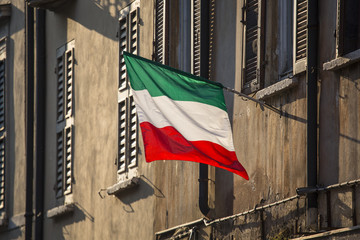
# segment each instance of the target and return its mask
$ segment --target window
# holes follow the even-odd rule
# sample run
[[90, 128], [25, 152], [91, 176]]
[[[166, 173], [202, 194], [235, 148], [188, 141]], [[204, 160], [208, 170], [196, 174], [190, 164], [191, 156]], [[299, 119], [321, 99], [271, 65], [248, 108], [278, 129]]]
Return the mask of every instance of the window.
[[5, 175], [6, 163], [6, 122], [5, 118], [6, 110], [5, 93], [6, 67], [6, 38], [3, 38], [0, 42], [0, 218], [3, 212], [5, 212], [5, 205], [6, 183]]
[[195, 75], [200, 76], [200, 67], [201, 45], [201, 0], [194, 0], [192, 1], [191, 18], [191, 25], [192, 23], [191, 30], [191, 53], [192, 51], [191, 58], [191, 73]]
[[[307, 0], [278, 0], [273, 3], [269, 3], [266, 5], [264, 0], [246, 0], [242, 9], [243, 37], [242, 64], [243, 66], [242, 77], [242, 91], [247, 94], [256, 92], [256, 98], [261, 99], [268, 98], [293, 87], [297, 84], [297, 79], [292, 76], [304, 72], [306, 68], [307, 40]], [[265, 37], [268, 44], [266, 47], [268, 62], [272, 61], [274, 54], [277, 54], [277, 63], [271, 63], [265, 68]], [[268, 21], [267, 24], [271, 28], [265, 36], [265, 17]], [[273, 28], [278, 34], [272, 34]], [[265, 80], [265, 69], [268, 72]], [[266, 16], [266, 10], [268, 15]]]
[[263, 86], [264, 72], [264, 52], [265, 26], [264, 22], [265, 18], [265, 0], [245, 0], [243, 8], [243, 16], [242, 23], [244, 24], [243, 45], [243, 49], [245, 49], [243, 53], [242, 90], [244, 93], [248, 94], [258, 90]]
[[191, 18], [190, 14], [191, 6], [191, 0], [181, 0], [183, 1], [175, 0], [170, 1], [168, 0], [156, 0], [155, 13], [154, 46], [154, 50], [153, 59], [158, 62], [185, 71], [190, 72], [190, 36]]
[[[209, 68], [201, 69], [201, 61], [206, 61], [209, 67], [212, 46], [214, 37], [215, 4], [214, 0], [209, 1], [199, 0], [188, 0], [182, 1], [176, 0], [172, 1], [164, 0], [156, 0], [155, 17], [154, 56], [154, 60], [162, 63], [196, 75], [201, 75], [209, 79]], [[207, 21], [207, 24], [202, 24], [203, 21]]]
[[140, 1], [135, 1], [130, 5], [122, 10], [121, 10], [119, 19], [120, 29], [119, 39], [120, 53], [120, 66], [118, 96], [118, 145], [117, 168], [118, 181], [124, 180], [130, 176], [135, 176], [137, 173], [138, 158], [137, 160], [138, 142], [138, 130], [135, 104], [131, 95], [123, 54], [123, 50], [137, 55], [138, 37], [138, 21]]
[[57, 93], [57, 107], [56, 140], [57, 147], [56, 154], [56, 187], [55, 185], [56, 198], [60, 198], [71, 193], [72, 193], [72, 186], [73, 178], [72, 174], [73, 162], [73, 122], [74, 124], [73, 115], [73, 97], [74, 90], [73, 86], [74, 82], [74, 50], [75, 44], [74, 40], [57, 49], [56, 55], [56, 65]]
[[279, 81], [292, 75], [293, 65], [293, 37], [292, 39], [293, 33], [293, 0], [279, 0], [278, 4], [279, 8], [279, 44], [278, 42], [279, 50]]
[[342, 56], [346, 54], [356, 50], [360, 48], [360, 2], [357, 0], [338, 0], [337, 13], [337, 56]]
[[169, 0], [156, 0], [155, 5], [155, 24], [154, 49], [153, 60], [159, 62], [163, 64], [168, 64], [168, 59], [167, 55], [168, 51], [168, 22], [169, 22], [168, 18]]
[[293, 57], [294, 67], [293, 72], [294, 70], [294, 75], [301, 72], [305, 71], [306, 66], [307, 38], [307, 0], [295, 0], [294, 7], [294, 50]]

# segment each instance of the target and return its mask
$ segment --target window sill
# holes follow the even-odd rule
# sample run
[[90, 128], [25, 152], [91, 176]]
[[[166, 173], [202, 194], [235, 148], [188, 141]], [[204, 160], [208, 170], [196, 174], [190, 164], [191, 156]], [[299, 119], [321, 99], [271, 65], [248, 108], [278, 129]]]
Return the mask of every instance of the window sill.
[[74, 212], [75, 206], [75, 204], [74, 203], [71, 203], [67, 204], [53, 208], [47, 211], [47, 218], [56, 218], [62, 216], [67, 215]]
[[110, 195], [115, 195], [120, 193], [121, 192], [125, 191], [125, 190], [133, 188], [139, 185], [139, 177], [132, 177], [132, 178], [119, 182], [115, 184], [114, 185], [107, 188], [107, 194]]
[[276, 95], [291, 88], [292, 88], [298, 84], [298, 82], [297, 78], [287, 78], [285, 79], [280, 81], [261, 90], [256, 93], [256, 99], [262, 100]]
[[335, 71], [341, 69], [350, 65], [356, 62], [360, 61], [360, 49], [355, 51], [354, 51], [347, 54], [341, 57], [338, 57], [330, 61], [323, 64], [323, 70], [326, 71]]

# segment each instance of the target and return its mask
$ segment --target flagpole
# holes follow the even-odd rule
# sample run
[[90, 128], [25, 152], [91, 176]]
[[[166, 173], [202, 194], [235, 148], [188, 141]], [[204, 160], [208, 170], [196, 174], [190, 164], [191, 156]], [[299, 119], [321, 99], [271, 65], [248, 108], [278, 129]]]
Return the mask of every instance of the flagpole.
[[229, 92], [235, 93], [236, 94], [247, 99], [257, 103], [261, 105], [259, 106], [263, 107], [261, 108], [265, 107], [275, 112], [276, 112], [282, 116], [285, 113], [282, 110], [278, 109], [275, 107], [264, 102], [264, 101], [256, 99], [245, 94], [234, 89], [233, 89], [223, 86], [223, 89]]

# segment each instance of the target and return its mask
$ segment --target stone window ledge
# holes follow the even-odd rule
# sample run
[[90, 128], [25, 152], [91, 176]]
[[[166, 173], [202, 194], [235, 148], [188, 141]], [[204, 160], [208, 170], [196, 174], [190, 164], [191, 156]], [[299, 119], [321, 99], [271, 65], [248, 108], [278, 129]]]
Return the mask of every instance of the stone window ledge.
[[323, 64], [323, 70], [328, 71], [335, 71], [341, 69], [350, 65], [356, 62], [359, 62], [360, 60], [360, 49], [357, 50], [340, 57], [338, 57], [330, 61]]
[[53, 208], [47, 211], [47, 218], [55, 218], [69, 214], [74, 212], [75, 206], [75, 204], [74, 203], [70, 203], [68, 204], [67, 204]]
[[133, 188], [139, 185], [139, 177], [135, 176], [136, 177], [133, 177], [117, 183], [107, 188], [107, 194], [110, 195], [115, 195], [120, 193], [121, 192], [125, 191], [125, 190]]
[[291, 88], [292, 88], [298, 84], [298, 82], [297, 78], [286, 78], [270, 86], [258, 91], [256, 94], [256, 99], [262, 100], [268, 98], [272, 97]]

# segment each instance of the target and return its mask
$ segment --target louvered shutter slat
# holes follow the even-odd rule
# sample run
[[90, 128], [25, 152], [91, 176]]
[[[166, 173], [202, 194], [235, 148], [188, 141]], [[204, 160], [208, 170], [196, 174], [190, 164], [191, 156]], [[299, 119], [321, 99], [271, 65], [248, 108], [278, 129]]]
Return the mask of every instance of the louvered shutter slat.
[[296, 15], [295, 34], [295, 61], [298, 61], [303, 59], [306, 58], [306, 54], [307, 28], [307, 0], [297, 0], [296, 5], [296, 10], [295, 17]]
[[155, 22], [155, 61], [162, 63], [163, 39], [163, 27], [164, 21], [163, 23], [164, 11], [164, 0], [156, 0], [156, 6], [155, 13], [156, 17]]
[[5, 117], [4, 119], [5, 113], [5, 75], [4, 71], [5, 67], [5, 60], [1, 60], [3, 61], [0, 61], [0, 130], [3, 131], [5, 127]]
[[5, 195], [5, 138], [2, 138], [0, 141], [0, 210], [2, 210], [5, 206], [5, 201], [4, 203]]
[[257, 40], [258, 42], [258, 0], [252, 0], [248, 1], [246, 11], [246, 34], [245, 32], [246, 37], [245, 42], [246, 42], [245, 65], [245, 80], [244, 78], [245, 84], [257, 79], [256, 72], [258, 65]]
[[168, 0], [156, 0], [155, 5], [156, 3], [155, 10], [155, 29], [154, 50], [154, 55], [155, 61], [165, 64], [167, 64], [166, 56], [167, 52], [167, 27], [167, 11]]
[[119, 41], [120, 49], [120, 72], [119, 85], [119, 89], [120, 91], [126, 89], [127, 85], [126, 80], [126, 68], [124, 60], [123, 55], [122, 56], [123, 51], [127, 51], [127, 17], [124, 17], [124, 18], [120, 20], [120, 37]]
[[134, 10], [134, 11], [130, 13], [130, 25], [131, 23], [130, 29], [131, 33], [130, 40], [130, 52], [133, 54], [137, 54], [137, 34], [138, 30], [137, 17], [137, 9]]
[[65, 129], [66, 134], [66, 149], [65, 153], [66, 153], [65, 172], [65, 181], [64, 194], [68, 194], [71, 193], [72, 177], [71, 175], [72, 169], [72, 128], [71, 126]]
[[63, 133], [62, 131], [57, 134], [57, 169], [56, 176], [57, 174], [56, 180], [57, 178], [56, 193], [56, 197], [61, 197], [63, 192], [62, 190], [63, 186], [63, 163], [64, 159], [63, 158]]
[[195, 75], [200, 76], [200, 70], [201, 72], [200, 65], [201, 45], [201, 34], [200, 36], [201, 28], [201, 0], [193, 0], [192, 19], [193, 23], [192, 34], [192, 56], [193, 54], [192, 63], [192, 73]]
[[243, 75], [242, 79], [243, 85], [243, 91], [246, 93], [251, 93], [257, 90], [262, 86], [263, 76], [263, 69], [264, 41], [264, 23], [265, 19], [264, 15], [265, 11], [265, 7], [264, 0], [249, 0], [244, 4], [246, 4], [244, 16], [245, 20], [244, 48], [243, 69]]
[[125, 171], [126, 148], [126, 99], [123, 99], [118, 105], [119, 113], [118, 112], [119, 116], [118, 115], [119, 121], [118, 125], [119, 127], [118, 146], [119, 151], [118, 160], [118, 172], [121, 173]]
[[66, 59], [66, 99], [65, 97], [66, 105], [66, 117], [68, 117], [72, 116], [72, 104], [73, 98], [72, 94], [73, 90], [72, 91], [73, 81], [73, 49], [69, 49], [71, 50], [66, 51], [65, 55]]
[[[130, 96], [130, 91], [127, 76], [124, 58], [122, 52], [120, 52], [120, 64], [118, 106], [118, 146], [117, 169], [117, 173], [121, 174], [129, 170], [128, 168], [136, 165], [137, 156], [133, 154], [133, 141], [137, 141], [136, 134], [137, 129], [136, 128], [136, 115], [135, 106]], [[127, 49], [126, 50], [133, 54], [137, 55], [138, 36], [139, 38], [138, 25], [138, 13], [139, 15], [138, 1], [134, 1], [126, 10], [124, 9], [120, 22], [121, 36], [123, 37], [120, 41], [120, 51]], [[163, 21], [163, 12], [156, 15], [156, 22], [158, 23]], [[161, 7], [164, 3], [164, 1], [157, 1], [158, 6], [158, 10], [162, 10]], [[156, 39], [162, 39], [163, 35], [157, 32]], [[134, 129], [133, 122], [135, 122], [135, 127]]]
[[57, 120], [58, 122], [63, 120], [64, 106], [64, 89], [63, 84], [64, 86], [63, 77], [63, 67], [64, 63], [63, 62], [64, 60], [62, 56], [61, 56], [57, 58]]
[[131, 95], [130, 100], [129, 106], [130, 118], [130, 134], [129, 139], [130, 137], [129, 149], [130, 153], [129, 160], [129, 167], [135, 167], [137, 164], [137, 143], [138, 145], [137, 138], [137, 120], [135, 103], [133, 98]]

